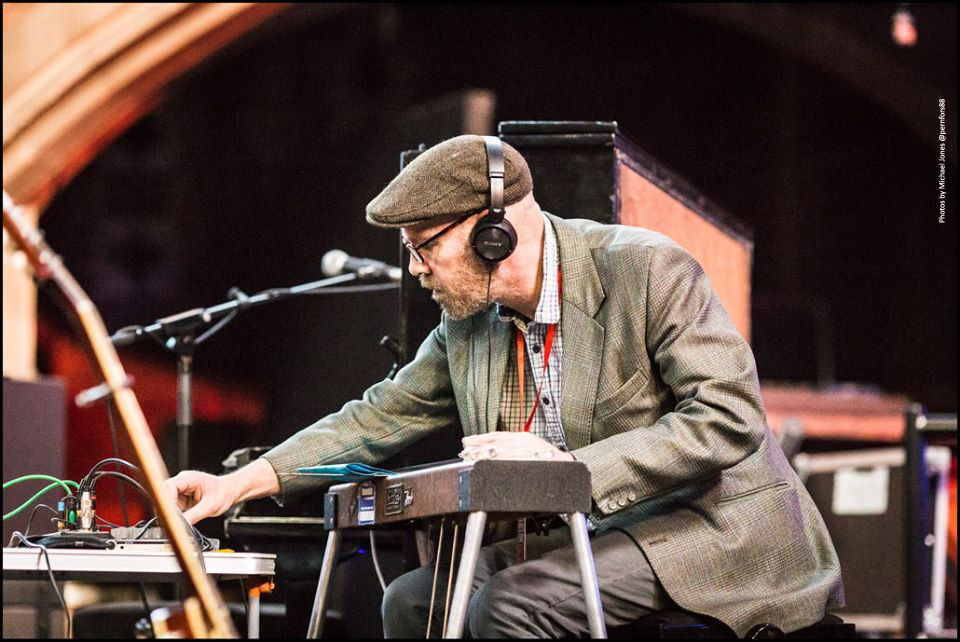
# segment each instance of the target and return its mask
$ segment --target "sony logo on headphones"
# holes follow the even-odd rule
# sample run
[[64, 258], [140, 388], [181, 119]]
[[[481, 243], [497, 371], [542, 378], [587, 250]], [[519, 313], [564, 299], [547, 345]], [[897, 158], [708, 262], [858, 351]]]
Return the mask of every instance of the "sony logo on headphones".
[[491, 241], [485, 241], [482, 243], [487, 246], [500, 247], [504, 245], [505, 244], [501, 242]]

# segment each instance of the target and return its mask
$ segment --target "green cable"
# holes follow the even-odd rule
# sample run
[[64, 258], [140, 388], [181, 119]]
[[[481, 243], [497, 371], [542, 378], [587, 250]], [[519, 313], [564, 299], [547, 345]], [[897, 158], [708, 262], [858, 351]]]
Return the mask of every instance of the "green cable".
[[3, 484], [3, 490], [17, 483], [34, 479], [41, 479], [50, 480], [54, 481], [25, 502], [18, 508], [3, 516], [4, 521], [16, 515], [35, 501], [46, 492], [61, 485], [66, 491], [69, 496], [71, 493], [68, 483], [79, 489], [79, 485], [71, 480], [61, 480], [55, 477], [44, 475], [28, 475], [8, 481]]
[[35, 501], [41, 496], [48, 491], [58, 487], [59, 483], [55, 482], [50, 484], [29, 499], [18, 508], [11, 512], [4, 515], [3, 518], [4, 521], [16, 515]]
[[79, 489], [79, 484], [70, 480], [60, 480], [59, 478], [48, 475], [40, 474], [36, 474], [32, 475], [28, 475], [16, 478], [3, 483], [3, 488], [4, 490], [13, 485], [25, 481], [39, 479], [57, 482], [62, 485], [66, 492], [70, 495], [70, 490], [67, 484], [72, 484], [75, 488]]

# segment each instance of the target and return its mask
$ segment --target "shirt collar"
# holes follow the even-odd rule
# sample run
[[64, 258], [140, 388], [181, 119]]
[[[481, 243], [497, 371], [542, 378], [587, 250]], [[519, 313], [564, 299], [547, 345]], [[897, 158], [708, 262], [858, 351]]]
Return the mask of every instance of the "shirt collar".
[[[540, 298], [532, 322], [547, 324], [559, 323], [560, 318], [560, 305], [558, 281], [559, 259], [556, 235], [552, 224], [549, 219], [541, 213], [544, 222], [543, 275]], [[498, 303], [496, 312], [502, 322], [519, 321], [524, 318], [511, 308]]]

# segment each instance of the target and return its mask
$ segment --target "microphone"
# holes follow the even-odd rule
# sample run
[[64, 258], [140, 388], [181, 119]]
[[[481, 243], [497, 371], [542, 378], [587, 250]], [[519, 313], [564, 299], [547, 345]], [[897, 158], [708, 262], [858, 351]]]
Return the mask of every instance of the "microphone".
[[353, 257], [341, 250], [334, 249], [325, 253], [321, 262], [321, 269], [323, 274], [329, 277], [348, 272], [356, 273], [360, 279], [385, 277], [394, 282], [400, 282], [402, 275], [402, 270], [398, 267], [392, 266], [374, 259]]

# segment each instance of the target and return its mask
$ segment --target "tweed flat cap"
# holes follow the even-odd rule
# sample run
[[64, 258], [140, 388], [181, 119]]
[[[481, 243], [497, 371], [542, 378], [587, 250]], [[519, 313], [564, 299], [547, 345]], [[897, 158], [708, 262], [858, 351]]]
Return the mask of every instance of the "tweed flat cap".
[[[475, 135], [461, 135], [442, 142], [423, 152], [401, 171], [366, 207], [366, 220], [377, 227], [394, 228], [414, 226], [437, 218], [479, 211], [489, 206], [489, 183], [486, 148], [483, 137]], [[532, 179], [527, 163], [519, 152], [507, 143], [503, 143], [505, 171], [504, 182], [504, 205], [511, 205], [532, 191]]]

